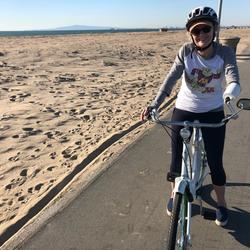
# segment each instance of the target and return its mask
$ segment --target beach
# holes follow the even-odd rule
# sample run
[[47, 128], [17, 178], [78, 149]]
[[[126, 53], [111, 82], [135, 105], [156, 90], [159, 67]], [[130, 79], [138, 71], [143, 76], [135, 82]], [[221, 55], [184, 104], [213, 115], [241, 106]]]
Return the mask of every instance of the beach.
[[[74, 171], [75, 167], [103, 144], [115, 135], [120, 134], [139, 122], [141, 110], [151, 102], [158, 90], [172, 64], [180, 46], [188, 39], [185, 31], [172, 31], [170, 32], [118, 33], [73, 35], [61, 36], [5, 37], [0, 38], [0, 176], [0, 235], [11, 225], [26, 215], [31, 208], [67, 176]], [[112, 149], [101, 151], [91, 166], [104, 164], [111, 159], [148, 129], [151, 125], [147, 123], [139, 126], [129, 134], [118, 141]], [[250, 45], [250, 29], [229, 29], [220, 31], [221, 37], [238, 36], [242, 39], [237, 48], [237, 55], [244, 54], [244, 49]], [[178, 84], [173, 91], [173, 96], [178, 90]]]

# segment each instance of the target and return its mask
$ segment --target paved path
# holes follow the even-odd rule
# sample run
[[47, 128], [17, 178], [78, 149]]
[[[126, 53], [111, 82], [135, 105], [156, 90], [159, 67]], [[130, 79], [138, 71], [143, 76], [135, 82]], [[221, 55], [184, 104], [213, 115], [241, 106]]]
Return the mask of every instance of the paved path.
[[[96, 181], [65, 209], [57, 215], [20, 249], [29, 250], [33, 249], [62, 250], [161, 250], [165, 249], [166, 234], [169, 220], [165, 212], [165, 201], [169, 192], [169, 185], [165, 180], [165, 174], [170, 158], [169, 149], [170, 141], [162, 128], [156, 126], [122, 154], [104, 174], [100, 177]], [[227, 196], [230, 220], [226, 228], [220, 228], [211, 220], [206, 220], [197, 214], [194, 215], [192, 228], [193, 236], [193, 249], [228, 249], [237, 250], [250, 248], [250, 150], [250, 133], [249, 128], [250, 112], [245, 111], [237, 121], [231, 122], [228, 126], [224, 162], [228, 177]], [[242, 97], [250, 97], [250, 57], [245, 57], [244, 62], [239, 62], [243, 90]], [[214, 210], [213, 194], [208, 179], [204, 204], [207, 209]]]

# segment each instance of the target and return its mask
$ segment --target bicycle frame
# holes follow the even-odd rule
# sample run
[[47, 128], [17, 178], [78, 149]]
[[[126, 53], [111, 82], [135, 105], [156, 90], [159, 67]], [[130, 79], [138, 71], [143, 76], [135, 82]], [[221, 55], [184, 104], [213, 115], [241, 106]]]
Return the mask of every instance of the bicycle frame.
[[[205, 157], [205, 154], [201, 129], [199, 127], [195, 127], [193, 133], [193, 142], [187, 138], [183, 137], [183, 134], [187, 134], [187, 128], [183, 128], [181, 134], [183, 141], [182, 165], [181, 171], [181, 175], [175, 179], [175, 185], [174, 192], [182, 193], [183, 195], [185, 191], [188, 184], [190, 189], [189, 191], [192, 195], [193, 199], [196, 199], [196, 190], [199, 189], [206, 176], [200, 172], [203, 170], [201, 162], [203, 157]], [[195, 123], [200, 124], [196, 120]], [[183, 129], [185, 132], [183, 133]], [[192, 155], [192, 159], [190, 158]]]

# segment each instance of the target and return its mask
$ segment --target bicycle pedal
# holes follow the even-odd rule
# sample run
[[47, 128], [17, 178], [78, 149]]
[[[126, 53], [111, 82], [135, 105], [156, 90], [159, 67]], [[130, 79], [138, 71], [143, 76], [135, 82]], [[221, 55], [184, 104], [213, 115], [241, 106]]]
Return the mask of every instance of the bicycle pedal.
[[209, 220], [215, 220], [216, 219], [216, 215], [215, 211], [204, 211], [203, 216], [204, 219]]

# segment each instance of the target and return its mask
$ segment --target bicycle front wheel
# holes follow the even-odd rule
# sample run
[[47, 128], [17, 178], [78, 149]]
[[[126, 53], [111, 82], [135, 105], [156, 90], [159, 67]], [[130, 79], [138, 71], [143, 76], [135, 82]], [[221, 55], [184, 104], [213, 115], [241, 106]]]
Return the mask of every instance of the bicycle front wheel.
[[176, 193], [175, 195], [172, 213], [170, 221], [170, 223], [167, 241], [167, 250], [182, 249], [187, 249], [187, 215], [188, 203], [187, 196], [179, 193]]

